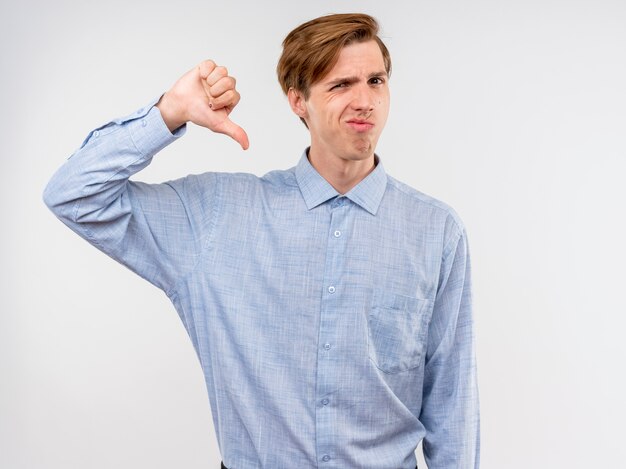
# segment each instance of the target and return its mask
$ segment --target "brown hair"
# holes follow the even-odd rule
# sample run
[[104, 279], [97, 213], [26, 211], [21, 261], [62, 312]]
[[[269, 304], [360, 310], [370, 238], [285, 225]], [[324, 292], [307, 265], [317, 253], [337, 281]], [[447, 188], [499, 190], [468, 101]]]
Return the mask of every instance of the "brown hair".
[[387, 48], [378, 36], [379, 27], [377, 21], [371, 16], [364, 14], [334, 14], [317, 18], [300, 25], [288, 34], [283, 42], [283, 51], [277, 66], [277, 73], [279, 82], [286, 95], [291, 87], [302, 93], [307, 100], [309, 96], [310, 86], [322, 79], [336, 64], [342, 48], [353, 42], [363, 42], [371, 40], [375, 40], [379, 46], [382, 54], [387, 75], [391, 73], [391, 59]]

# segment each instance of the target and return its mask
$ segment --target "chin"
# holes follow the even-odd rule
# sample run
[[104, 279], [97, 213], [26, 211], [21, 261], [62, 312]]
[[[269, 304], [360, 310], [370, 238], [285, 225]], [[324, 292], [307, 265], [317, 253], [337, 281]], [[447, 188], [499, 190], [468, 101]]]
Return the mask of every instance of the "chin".
[[375, 148], [371, 141], [360, 141], [355, 144], [354, 148], [354, 152], [356, 159], [365, 159], [368, 157], [373, 155]]

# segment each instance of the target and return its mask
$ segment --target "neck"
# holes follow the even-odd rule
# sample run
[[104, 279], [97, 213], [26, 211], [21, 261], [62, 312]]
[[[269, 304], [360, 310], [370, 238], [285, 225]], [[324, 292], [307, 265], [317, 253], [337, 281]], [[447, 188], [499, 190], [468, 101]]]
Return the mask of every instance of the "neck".
[[357, 159], [353, 160], [347, 159], [343, 159], [336, 157], [330, 158], [326, 155], [316, 152], [312, 146], [308, 152], [308, 158], [310, 163], [323, 178], [338, 192], [343, 195], [348, 192], [369, 174], [375, 167], [375, 158], [373, 153], [364, 159]]

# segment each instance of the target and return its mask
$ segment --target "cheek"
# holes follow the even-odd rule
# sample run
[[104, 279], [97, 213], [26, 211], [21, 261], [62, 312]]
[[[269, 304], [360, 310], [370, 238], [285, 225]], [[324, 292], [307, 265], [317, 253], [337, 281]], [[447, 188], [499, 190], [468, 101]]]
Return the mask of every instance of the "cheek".
[[[334, 128], [339, 127], [342, 115], [342, 112], [335, 106], [330, 106], [325, 109], [324, 114], [324, 118], [325, 126], [330, 129]], [[332, 103], [335, 104], [337, 103]]]
[[379, 113], [380, 117], [384, 122], [385, 120], [386, 122], [389, 111], [390, 104], [388, 96], [385, 98], [381, 98], [379, 101]]
[[344, 110], [349, 106], [343, 101], [347, 100], [341, 95], [334, 95], [316, 102], [309, 108], [309, 115], [317, 124], [318, 131], [322, 133], [335, 133], [340, 129], [342, 119], [344, 115]]

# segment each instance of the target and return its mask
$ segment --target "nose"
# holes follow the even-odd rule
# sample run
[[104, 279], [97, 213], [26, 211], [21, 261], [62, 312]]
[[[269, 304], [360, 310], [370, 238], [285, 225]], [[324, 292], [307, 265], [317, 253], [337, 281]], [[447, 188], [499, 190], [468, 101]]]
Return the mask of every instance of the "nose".
[[359, 85], [353, 87], [353, 93], [351, 105], [355, 111], [364, 112], [369, 112], [373, 111], [375, 102], [373, 90], [369, 86], [365, 85]]

